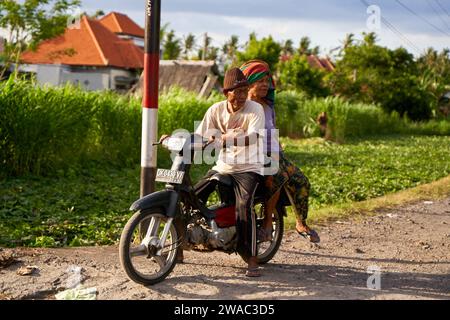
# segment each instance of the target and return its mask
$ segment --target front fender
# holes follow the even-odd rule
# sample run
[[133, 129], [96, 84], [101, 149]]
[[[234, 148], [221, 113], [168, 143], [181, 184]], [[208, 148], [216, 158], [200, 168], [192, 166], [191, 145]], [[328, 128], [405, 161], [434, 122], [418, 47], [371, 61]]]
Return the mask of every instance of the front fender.
[[178, 193], [172, 190], [165, 190], [163, 191], [155, 192], [140, 199], [133, 203], [129, 210], [134, 211], [141, 211], [152, 208], [163, 208], [167, 216], [174, 217], [176, 213], [176, 208], [178, 201]]

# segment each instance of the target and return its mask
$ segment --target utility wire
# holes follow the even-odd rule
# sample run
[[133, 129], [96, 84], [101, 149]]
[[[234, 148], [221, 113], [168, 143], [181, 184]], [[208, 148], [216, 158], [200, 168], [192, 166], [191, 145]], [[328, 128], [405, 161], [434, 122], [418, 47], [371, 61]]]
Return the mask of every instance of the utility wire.
[[448, 10], [447, 12], [447, 9], [443, 6], [439, 0], [435, 0], [435, 1], [438, 5], [447, 15], [448, 16], [450, 17], [450, 14]]
[[427, 0], [427, 2], [429, 5], [433, 10], [439, 18], [445, 25], [450, 31], [450, 27], [445, 19], [442, 18], [440, 12], [437, 10], [436, 9], [432, 4], [431, 0]]
[[392, 24], [386, 19], [384, 18], [382, 18], [382, 22], [394, 33], [396, 34], [408, 44], [412, 48], [419, 54], [421, 54], [421, 50], [410, 40], [402, 33]]
[[[381, 16], [381, 20], [386, 27], [404, 42], [413, 49], [419, 54], [421, 54], [421, 50], [411, 41], [401, 32], [392, 24], [385, 18]], [[361, 2], [366, 8], [370, 6], [367, 2], [366, 0], [360, 0]]]
[[450, 34], [447, 32], [438, 27], [423, 17], [418, 14], [413, 10], [411, 9], [399, 0], [395, 0], [398, 4], [411, 13], [438, 31], [444, 34], [445, 35], [450, 37]]

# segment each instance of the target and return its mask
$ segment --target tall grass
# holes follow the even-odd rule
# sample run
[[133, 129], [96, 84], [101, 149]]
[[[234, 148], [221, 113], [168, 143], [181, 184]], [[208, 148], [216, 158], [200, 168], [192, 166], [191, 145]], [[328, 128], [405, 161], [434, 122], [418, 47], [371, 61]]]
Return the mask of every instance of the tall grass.
[[[91, 160], [118, 166], [131, 166], [139, 162], [141, 138], [141, 100], [119, 95], [112, 92], [88, 92], [69, 84], [63, 87], [39, 87], [32, 83], [19, 80], [15, 82], [12, 78], [8, 81], [0, 84], [0, 176], [18, 176], [30, 173], [37, 175], [52, 175], [69, 168], [79, 170]], [[175, 130], [182, 128], [193, 131], [195, 121], [200, 121], [208, 108], [221, 97], [215, 96], [208, 100], [201, 100], [193, 93], [174, 88], [160, 97], [159, 132], [169, 134]]]
[[[133, 166], [139, 162], [141, 138], [141, 100], [123, 96], [110, 92], [86, 92], [80, 88], [69, 85], [62, 87], [40, 87], [31, 82], [10, 80], [0, 84], [0, 177], [17, 176], [26, 174], [49, 175], [64, 173], [71, 170], [80, 170], [93, 161], [119, 166]], [[315, 119], [322, 112], [327, 112], [331, 137], [337, 141], [343, 141], [349, 137], [361, 137], [374, 134], [393, 133], [405, 133], [435, 135], [450, 135], [450, 122], [446, 121], [417, 124], [401, 119], [395, 114], [387, 115], [377, 106], [358, 104], [351, 104], [339, 98], [309, 99], [303, 94], [295, 92], [282, 92], [277, 97], [276, 109], [278, 126], [282, 136], [307, 137], [320, 135]], [[198, 99], [196, 94], [174, 88], [160, 96], [159, 125], [159, 134], [169, 134], [179, 128], [194, 131], [194, 121], [200, 121], [209, 107], [224, 97], [218, 94], [208, 99]]]
[[0, 86], [0, 155], [1, 169], [3, 173], [19, 175], [30, 172], [40, 174], [50, 170], [56, 163], [63, 162], [70, 164], [78, 162], [86, 153], [89, 146], [85, 137], [93, 125], [91, 119], [94, 113], [91, 105], [96, 101], [86, 93], [73, 94], [73, 89], [68, 87], [57, 89], [42, 89], [21, 81], [15, 82], [11, 79]]
[[332, 139], [339, 142], [344, 142], [346, 138], [355, 137], [362, 137], [374, 135], [400, 133], [426, 135], [450, 135], [450, 121], [443, 120], [439, 121], [432, 121], [424, 123], [415, 123], [405, 118], [401, 118], [397, 113], [387, 114], [378, 106], [359, 103], [350, 103], [338, 97], [316, 98], [311, 99], [302, 93], [290, 91], [285, 91], [277, 95], [276, 114], [277, 112], [277, 123], [280, 129], [280, 136], [299, 137], [306, 137], [317, 136], [320, 132], [316, 123], [317, 117], [323, 112], [327, 112], [329, 131]]
[[185, 91], [179, 88], [172, 88], [172, 89], [162, 94], [160, 98], [160, 105], [158, 113], [159, 120], [159, 132], [162, 134], [169, 134], [178, 129], [184, 129], [192, 132], [195, 130], [194, 123], [202, 120], [207, 110], [215, 103], [225, 99], [225, 97], [220, 95], [214, 95], [207, 99], [199, 99], [196, 94]]

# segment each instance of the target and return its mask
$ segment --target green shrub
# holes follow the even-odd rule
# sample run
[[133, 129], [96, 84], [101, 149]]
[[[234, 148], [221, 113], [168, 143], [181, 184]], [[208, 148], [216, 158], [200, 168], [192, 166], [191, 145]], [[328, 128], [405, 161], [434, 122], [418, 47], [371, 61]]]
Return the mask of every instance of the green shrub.
[[159, 134], [169, 134], [178, 129], [184, 129], [193, 132], [194, 130], [194, 122], [202, 120], [207, 110], [216, 102], [221, 100], [225, 100], [225, 96], [215, 95], [208, 100], [204, 99], [199, 99], [195, 93], [187, 92], [179, 88], [173, 88], [160, 96], [160, 105], [158, 113], [159, 121]]
[[376, 99], [387, 113], [390, 113], [394, 111], [398, 113], [403, 117], [407, 117], [414, 121], [423, 121], [431, 119], [432, 115], [434, 96], [429, 92], [420, 86], [419, 79], [413, 76], [401, 75], [403, 76], [393, 79], [384, 80], [384, 87], [382, 91], [378, 92]]
[[[132, 213], [128, 211], [129, 205], [139, 197], [139, 162], [132, 168], [114, 168], [102, 165], [90, 167], [85, 173], [77, 176], [57, 177], [33, 177], [10, 178], [0, 184], [0, 246], [73, 246], [112, 245], [118, 242], [124, 226]], [[450, 137], [430, 137], [403, 135], [386, 135], [386, 136], [358, 139], [350, 138], [346, 144], [340, 145], [319, 139], [301, 140], [281, 139], [288, 158], [301, 168], [311, 183], [310, 203], [311, 213], [320, 208], [374, 198], [437, 180], [450, 174], [450, 164], [448, 157], [450, 150]], [[206, 173], [210, 166], [193, 166], [192, 176], [194, 183]], [[166, 152], [160, 152], [158, 161], [161, 168], [170, 168], [170, 157]]]
[[297, 54], [288, 60], [279, 63], [279, 71], [280, 75], [279, 78], [281, 87], [290, 90], [298, 90], [306, 92], [310, 96], [326, 96], [329, 94], [328, 90], [324, 85], [325, 72], [316, 68], [311, 67], [305, 55], [301, 56]]
[[280, 130], [280, 136], [299, 137], [299, 136], [310, 137], [319, 135], [319, 131], [314, 127], [315, 121], [321, 112], [326, 112], [328, 117], [328, 124], [332, 138], [337, 141], [343, 141], [349, 137], [360, 137], [368, 135], [399, 132], [402, 123], [397, 114], [387, 115], [379, 108], [373, 105], [361, 104], [352, 104], [342, 99], [333, 97], [308, 99], [306, 95], [292, 91], [281, 92], [277, 97], [276, 111], [277, 115], [277, 124]]
[[351, 103], [343, 99], [336, 97], [318, 98], [308, 99], [306, 94], [293, 91], [285, 91], [277, 94], [276, 107], [276, 113], [277, 125], [280, 131], [280, 136], [297, 137], [306, 137], [319, 136], [319, 132], [315, 126], [315, 121], [322, 112], [326, 112], [328, 117], [328, 124], [332, 140], [343, 142], [348, 138], [353, 137], [361, 137], [384, 134], [391, 134], [398, 133], [428, 135], [450, 135], [450, 121], [446, 120], [422, 122], [415, 122], [411, 121], [406, 117], [402, 119], [396, 111], [389, 114], [383, 111], [382, 108], [375, 105], [359, 103]]
[[91, 106], [94, 101], [87, 93], [79, 92], [74, 96], [74, 89], [69, 87], [55, 89], [51, 88], [41, 88], [22, 81], [13, 82], [12, 78], [8, 81], [0, 85], [0, 160], [2, 173], [19, 175], [30, 172], [37, 174], [45, 173], [53, 169], [57, 163], [64, 163], [70, 165], [77, 163], [86, 153], [88, 144], [85, 138], [86, 134], [92, 127], [93, 108]]
[[[117, 166], [131, 166], [140, 161], [142, 111], [140, 100], [119, 95], [112, 92], [88, 92], [68, 84], [63, 87], [39, 87], [33, 83], [20, 80], [14, 82], [12, 78], [8, 81], [0, 84], [0, 176], [18, 176], [26, 174], [47, 175], [63, 174], [72, 170], [78, 171], [93, 160]], [[160, 134], [169, 134], [179, 128], [194, 131], [194, 121], [201, 121], [206, 111], [213, 103], [223, 98], [219, 95], [213, 95], [209, 100], [198, 99], [196, 94], [175, 88], [161, 95], [158, 124]]]
[[[0, 84], [0, 176], [18, 176], [27, 174], [64, 176], [77, 174], [94, 161], [120, 167], [126, 166], [130, 167], [139, 162], [141, 145], [141, 101], [109, 92], [86, 92], [80, 88], [69, 85], [62, 87], [38, 87], [33, 83], [20, 80], [16, 81], [10, 80]], [[362, 137], [377, 134], [408, 133], [428, 135], [450, 135], [450, 122], [445, 120], [420, 123], [414, 123], [406, 119], [400, 119], [397, 113], [387, 114], [378, 106], [363, 104], [353, 104], [337, 97], [317, 98], [309, 99], [306, 94], [293, 91], [285, 91], [277, 94], [276, 107], [277, 123], [281, 136], [298, 137], [311, 137], [320, 135], [320, 131], [315, 121], [320, 112], [327, 112], [329, 120], [330, 137], [334, 140], [341, 142], [350, 137]], [[209, 99], [199, 99], [196, 94], [174, 88], [161, 95], [158, 124], [160, 134], [170, 134], [177, 129], [194, 130], [194, 121], [201, 121], [208, 108], [214, 103], [225, 98], [220, 94], [215, 94]]]

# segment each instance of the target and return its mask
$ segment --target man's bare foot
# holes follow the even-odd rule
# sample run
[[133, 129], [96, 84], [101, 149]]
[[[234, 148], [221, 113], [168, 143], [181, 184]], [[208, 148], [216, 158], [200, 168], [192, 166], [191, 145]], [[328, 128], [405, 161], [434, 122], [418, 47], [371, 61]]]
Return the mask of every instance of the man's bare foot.
[[261, 277], [261, 274], [259, 268], [257, 257], [251, 257], [248, 262], [248, 267], [246, 272], [246, 276], [249, 277]]
[[184, 257], [183, 250], [184, 249], [180, 248], [177, 253], [176, 260], [177, 263], [182, 263], [180, 264], [184, 263]]

